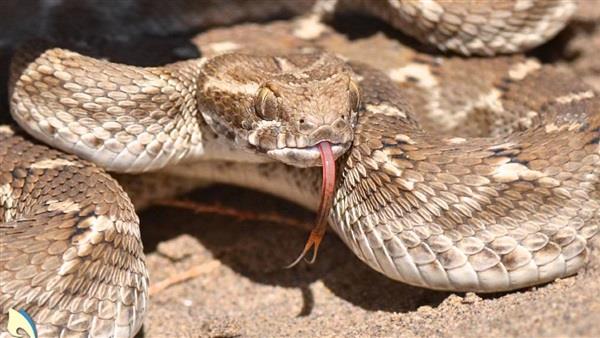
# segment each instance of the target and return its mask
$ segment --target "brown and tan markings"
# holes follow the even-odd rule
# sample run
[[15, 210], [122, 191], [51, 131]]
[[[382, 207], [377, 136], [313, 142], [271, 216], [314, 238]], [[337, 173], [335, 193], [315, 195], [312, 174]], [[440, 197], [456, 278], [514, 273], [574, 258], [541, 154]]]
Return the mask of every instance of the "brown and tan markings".
[[[487, 292], [517, 289], [574, 274], [586, 264], [589, 240], [600, 231], [600, 97], [568, 73], [521, 56], [474, 59], [425, 55], [378, 35], [352, 41], [324, 25], [306, 19], [261, 25], [242, 25], [209, 31], [197, 37], [204, 58], [149, 68], [117, 64], [57, 48], [44, 51], [22, 50], [11, 67], [11, 114], [21, 128], [0, 126], [0, 309], [25, 308], [37, 322], [40, 336], [132, 337], [140, 329], [146, 308], [148, 281], [134, 206], [119, 184], [103, 170], [138, 173], [162, 168], [160, 183], [172, 175], [236, 184], [272, 193], [314, 209], [318, 208], [322, 178], [319, 160], [337, 158], [336, 187], [328, 223], [360, 260], [394, 280], [434, 289]], [[572, 10], [571, 1], [506, 1], [479, 14], [492, 17], [484, 20], [472, 13], [462, 19], [459, 8], [438, 1], [407, 2], [383, 1], [370, 10], [382, 17], [405, 12], [391, 23], [401, 26], [422, 19], [413, 34], [423, 40], [440, 43], [440, 48], [487, 54], [496, 46], [507, 46], [502, 52], [539, 43], [560, 29]], [[483, 24], [488, 21], [500, 24], [508, 11], [524, 21], [516, 24], [536, 37], [516, 36], [515, 43]], [[153, 178], [148, 174], [121, 182], [145, 203], [143, 182]], [[362, 6], [368, 2], [340, 1], [339, 6]], [[331, 145], [331, 154], [324, 155], [323, 144]], [[173, 192], [189, 189], [180, 185]]]

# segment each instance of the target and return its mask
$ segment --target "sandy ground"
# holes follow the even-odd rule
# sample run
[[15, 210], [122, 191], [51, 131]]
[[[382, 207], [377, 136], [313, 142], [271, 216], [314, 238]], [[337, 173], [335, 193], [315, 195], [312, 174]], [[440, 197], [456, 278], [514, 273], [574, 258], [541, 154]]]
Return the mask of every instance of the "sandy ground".
[[[482, 295], [431, 291], [394, 282], [366, 267], [332, 234], [328, 234], [317, 262], [310, 267], [304, 264], [292, 269], [283, 269], [299, 252], [307, 235], [307, 230], [263, 222], [237, 221], [231, 218], [156, 206], [141, 214], [142, 230], [152, 284], [186, 272], [192, 272], [196, 277], [163, 290], [152, 296], [148, 315], [140, 337], [463, 337], [600, 337], [600, 241], [597, 237], [593, 243], [590, 264], [577, 275], [542, 286], [508, 293]], [[600, 44], [600, 2], [591, 0], [584, 3], [573, 23], [551, 44], [532, 53], [549, 62], [557, 62], [581, 75], [582, 79], [600, 90], [600, 59], [597, 55]], [[275, 211], [295, 219], [311, 222], [313, 215], [284, 201], [253, 192], [221, 186], [196, 191], [182, 198], [208, 203], [219, 203], [244, 210]]]
[[[238, 222], [230, 218], [184, 211], [171, 208], [155, 207], [141, 214], [142, 229], [152, 284], [189, 270], [196, 271], [198, 276], [184, 283], [174, 285], [152, 296], [150, 308], [141, 337], [419, 337], [511, 337], [600, 337], [600, 241], [595, 241], [589, 266], [578, 275], [543, 286], [509, 293], [486, 295], [438, 292], [396, 283], [371, 270], [355, 258], [335, 235], [328, 235], [317, 263], [311, 266], [303, 265], [289, 270], [282, 268], [296, 257], [306, 237], [305, 230], [280, 225], [251, 222]], [[313, 218], [311, 214], [280, 200], [253, 192], [221, 186], [195, 191], [186, 198], [205, 203], [220, 202], [244, 211], [256, 207], [267, 212], [277, 212], [308, 222]]]

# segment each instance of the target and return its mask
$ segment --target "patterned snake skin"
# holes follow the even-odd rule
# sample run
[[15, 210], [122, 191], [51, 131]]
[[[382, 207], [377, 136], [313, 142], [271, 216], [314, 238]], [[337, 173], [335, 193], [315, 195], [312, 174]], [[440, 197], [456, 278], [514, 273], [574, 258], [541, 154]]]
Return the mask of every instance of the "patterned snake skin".
[[[331, 142], [339, 167], [334, 203], [328, 223], [361, 260], [392, 279], [432, 289], [487, 292], [517, 289], [571, 275], [585, 265], [589, 253], [588, 242], [600, 229], [600, 100], [598, 94], [567, 73], [520, 56], [469, 60], [458, 57], [434, 57], [414, 52], [407, 58], [396, 44], [372, 51], [306, 16], [297, 20], [211, 30], [194, 38], [204, 57], [159, 67], [142, 68], [107, 62], [56, 47], [42, 52], [24, 48], [15, 57], [11, 70], [10, 95], [12, 116], [21, 128], [0, 125], [0, 317], [10, 308], [24, 308], [36, 320], [40, 337], [132, 337], [141, 328], [147, 303], [148, 279], [134, 206], [119, 184], [104, 171], [135, 173], [158, 170], [171, 175], [236, 184], [276, 194], [313, 209], [318, 205], [321, 174], [315, 145], [324, 140]], [[408, 33], [443, 48], [478, 54], [502, 53], [535, 45], [557, 32], [575, 8], [570, 1], [544, 2], [555, 6], [536, 6], [534, 1], [505, 2], [503, 9], [538, 18], [529, 29], [536, 37], [515, 39], [522, 43], [481, 43], [469, 38], [491, 28], [472, 18], [454, 31], [446, 27], [463, 8], [431, 2], [389, 1], [374, 6], [369, 11], [385, 19], [396, 5], [400, 10], [390, 21], [399, 28], [421, 17]], [[485, 7], [480, 12], [502, 17], [502, 8]], [[359, 8], [368, 2], [344, 1], [337, 5]], [[316, 12], [327, 13], [332, 1], [323, 1]], [[451, 32], [470, 32], [469, 22], [477, 33], [461, 37]], [[25, 133], [59, 150], [34, 142]], [[430, 31], [431, 22], [437, 22], [438, 33]]]

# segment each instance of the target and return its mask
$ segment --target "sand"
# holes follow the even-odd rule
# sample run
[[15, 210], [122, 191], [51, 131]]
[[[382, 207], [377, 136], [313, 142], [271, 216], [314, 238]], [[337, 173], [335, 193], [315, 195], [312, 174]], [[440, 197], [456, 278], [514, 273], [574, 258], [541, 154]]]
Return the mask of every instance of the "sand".
[[[302, 229], [261, 222], [239, 222], [230, 218], [156, 206], [141, 214], [142, 230], [151, 276], [151, 284], [192, 269], [197, 270], [198, 276], [183, 283], [176, 284], [153, 295], [141, 337], [438, 337], [600, 337], [600, 240], [594, 241], [590, 265], [578, 275], [538, 287], [508, 293], [484, 294], [438, 292], [394, 282], [367, 267], [356, 258], [334, 234], [328, 234], [317, 262], [311, 266], [304, 264], [292, 269], [283, 269], [300, 251], [308, 232]], [[183, 197], [204, 203], [218, 202], [244, 210], [252, 210], [254, 205], [267, 212], [278, 212], [310, 223], [313, 215], [295, 206], [271, 197], [250, 191], [221, 186], [214, 186]]]

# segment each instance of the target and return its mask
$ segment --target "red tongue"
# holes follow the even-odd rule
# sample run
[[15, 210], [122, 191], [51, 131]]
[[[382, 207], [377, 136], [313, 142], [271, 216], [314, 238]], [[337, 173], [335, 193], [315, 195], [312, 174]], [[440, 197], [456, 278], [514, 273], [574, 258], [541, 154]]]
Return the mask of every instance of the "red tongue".
[[319, 246], [326, 231], [328, 218], [332, 206], [334, 194], [335, 182], [335, 161], [330, 142], [323, 141], [318, 144], [322, 162], [322, 182], [321, 197], [317, 215], [316, 224], [312, 230], [303, 250], [299, 257], [286, 268], [291, 268], [301, 261], [314, 245], [314, 252], [312, 257], [307, 263], [313, 264], [317, 257]]

